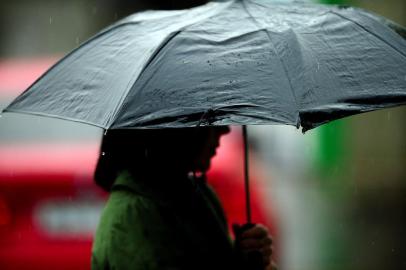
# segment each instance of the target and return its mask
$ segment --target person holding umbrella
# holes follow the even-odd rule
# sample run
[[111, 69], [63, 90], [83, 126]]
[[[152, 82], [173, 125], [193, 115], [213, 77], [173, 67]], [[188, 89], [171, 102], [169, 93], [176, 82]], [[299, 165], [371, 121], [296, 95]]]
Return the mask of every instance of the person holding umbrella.
[[[95, 238], [92, 257], [92, 269], [271, 269], [272, 239], [265, 227], [259, 224], [250, 226], [244, 231], [236, 225], [237, 239], [234, 244], [230, 241], [225, 217], [219, 201], [205, 181], [205, 172], [210, 168], [210, 159], [215, 155], [221, 136], [230, 132], [227, 126], [156, 130], [117, 130], [108, 132], [103, 140], [101, 152], [95, 175], [96, 183], [111, 193], [101, 218]], [[258, 257], [252, 260], [251, 255]]]
[[[145, 269], [214, 268], [230, 269], [235, 254], [227, 236], [220, 207], [214, 196], [204, 183], [204, 174], [209, 166], [220, 136], [225, 133], [224, 125], [291, 125], [305, 132], [334, 120], [357, 114], [406, 104], [406, 82], [405, 78], [406, 52], [405, 29], [381, 17], [356, 8], [318, 5], [307, 3], [275, 3], [263, 0], [212, 1], [211, 3], [188, 10], [168, 11], [150, 11], [129, 16], [103, 30], [63, 58], [9, 105], [3, 112], [30, 114], [65, 119], [99, 127], [108, 132], [104, 140], [96, 177], [97, 182], [112, 192], [95, 242], [93, 265], [96, 269], [135, 265], [129, 260], [145, 262]], [[269, 238], [262, 227], [250, 225], [250, 229], [237, 238], [237, 246], [243, 250], [261, 250], [265, 263], [270, 257]], [[206, 129], [196, 128], [199, 126], [212, 126]], [[196, 177], [188, 178], [191, 171]], [[262, 241], [268, 243], [258, 248]]]

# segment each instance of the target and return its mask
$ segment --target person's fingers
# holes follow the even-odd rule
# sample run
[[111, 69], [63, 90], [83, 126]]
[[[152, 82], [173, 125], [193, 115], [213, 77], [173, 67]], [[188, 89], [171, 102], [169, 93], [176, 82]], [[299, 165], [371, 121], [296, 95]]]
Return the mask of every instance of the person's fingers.
[[240, 241], [242, 247], [253, 248], [261, 248], [271, 247], [272, 245], [272, 240], [270, 237], [266, 237], [261, 239], [253, 238], [247, 238]]
[[271, 257], [273, 252], [273, 251], [272, 247], [266, 247], [262, 249], [261, 252], [262, 253], [264, 257]]
[[265, 266], [265, 270], [278, 270], [278, 268], [274, 261], [270, 260], [272, 261], [267, 265]]
[[271, 237], [269, 236], [266, 237], [262, 239], [261, 240], [263, 244], [264, 247], [269, 246], [271, 246], [273, 242]]
[[270, 247], [272, 246], [272, 240], [271, 236], [267, 235], [261, 238], [256, 238], [252, 237], [248, 238], [244, 238], [240, 241], [239, 245], [241, 248], [248, 249], [256, 249]]
[[267, 258], [263, 258], [263, 265], [266, 267], [271, 264], [271, 260], [268, 256]]
[[272, 241], [271, 238], [267, 237], [266, 237], [262, 239], [250, 238], [241, 240], [239, 244], [239, 247], [244, 250], [261, 250], [267, 248], [271, 248]]
[[[258, 252], [262, 255], [262, 259], [264, 266], [267, 270], [277, 270], [275, 264], [272, 264], [272, 260], [271, 258], [273, 253], [273, 249], [272, 245], [273, 241], [271, 236], [269, 234], [268, 229], [264, 226], [260, 224], [256, 224], [255, 226], [243, 232], [240, 239], [237, 243], [240, 249], [243, 253]], [[237, 225], [234, 225], [233, 228], [236, 231], [241, 228]]]
[[245, 239], [240, 241], [239, 247], [243, 250], [259, 250], [263, 248], [263, 244], [261, 240], [255, 239]]
[[273, 252], [272, 247], [265, 247], [267, 248], [263, 248], [261, 251], [263, 258], [264, 266], [268, 266], [269, 265], [271, 261], [272, 252], [272, 250]]
[[262, 238], [268, 236], [268, 229], [264, 226], [261, 224], [256, 224], [255, 226], [250, 229], [249, 229], [242, 233], [241, 237], [244, 238]]

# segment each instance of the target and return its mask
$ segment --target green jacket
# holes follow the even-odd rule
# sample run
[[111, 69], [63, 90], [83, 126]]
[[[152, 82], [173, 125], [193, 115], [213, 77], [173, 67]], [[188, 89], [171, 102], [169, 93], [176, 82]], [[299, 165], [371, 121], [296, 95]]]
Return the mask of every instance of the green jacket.
[[92, 256], [92, 269], [96, 270], [103, 269], [189, 269], [233, 269], [233, 248], [227, 229], [227, 223], [219, 201], [213, 192], [204, 181], [193, 181], [187, 178], [183, 179], [150, 179], [143, 181], [135, 181], [128, 172], [123, 172], [117, 179], [113, 187], [108, 201], [102, 214], [93, 245]]

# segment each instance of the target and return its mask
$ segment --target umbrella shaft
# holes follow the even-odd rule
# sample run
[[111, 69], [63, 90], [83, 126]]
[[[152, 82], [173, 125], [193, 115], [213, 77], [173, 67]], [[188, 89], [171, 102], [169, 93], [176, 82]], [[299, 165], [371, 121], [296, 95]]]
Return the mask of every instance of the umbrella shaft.
[[246, 125], [243, 125], [242, 128], [243, 134], [244, 154], [244, 175], [245, 187], [246, 207], [246, 215], [247, 223], [251, 223], [251, 213], [250, 200], [249, 179], [249, 165], [248, 142], [248, 138], [247, 129]]

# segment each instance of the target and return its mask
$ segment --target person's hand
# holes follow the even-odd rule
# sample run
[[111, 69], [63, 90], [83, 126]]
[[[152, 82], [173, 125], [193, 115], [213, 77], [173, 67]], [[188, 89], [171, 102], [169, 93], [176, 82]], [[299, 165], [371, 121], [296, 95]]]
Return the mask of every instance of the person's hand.
[[265, 270], [278, 270], [278, 268], [276, 264], [274, 263], [276, 262], [271, 261], [271, 263], [267, 266]]
[[260, 224], [254, 224], [246, 229], [245, 229], [239, 225], [235, 224], [233, 226], [234, 231], [236, 234], [236, 248], [241, 252], [243, 256], [250, 253], [254, 252], [258, 252], [262, 256], [262, 260], [264, 269], [268, 270], [272, 270], [277, 269], [271, 258], [273, 251], [272, 243], [273, 241], [271, 236], [268, 230], [264, 225]]

